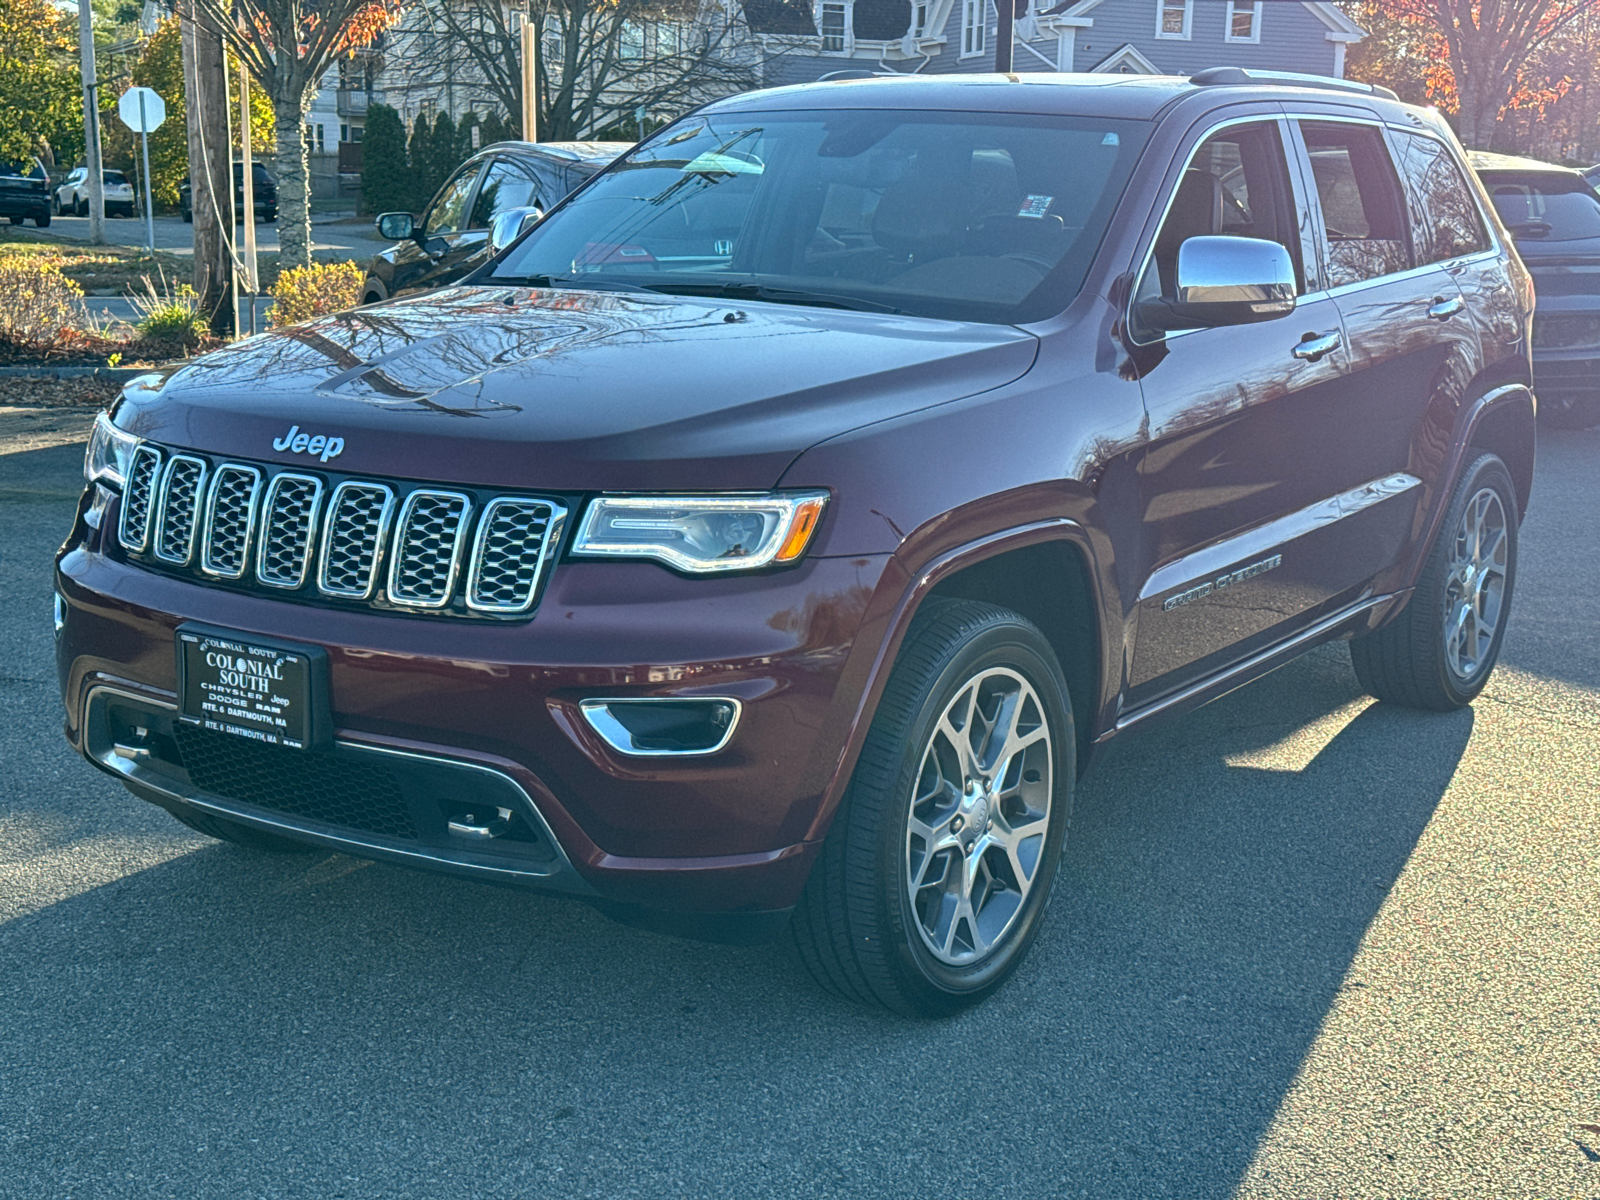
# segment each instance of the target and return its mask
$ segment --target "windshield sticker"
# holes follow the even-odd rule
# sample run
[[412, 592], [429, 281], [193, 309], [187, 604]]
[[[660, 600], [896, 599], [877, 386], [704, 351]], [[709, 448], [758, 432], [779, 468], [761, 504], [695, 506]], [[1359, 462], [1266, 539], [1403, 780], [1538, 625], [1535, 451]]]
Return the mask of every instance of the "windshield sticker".
[[1106, 146], [1120, 146], [1119, 135], [1114, 132], [1107, 132], [1102, 139], [1101, 145]]
[[1016, 216], [1041, 219], [1046, 216], [1054, 198], [1046, 195], [1028, 195], [1024, 199]]

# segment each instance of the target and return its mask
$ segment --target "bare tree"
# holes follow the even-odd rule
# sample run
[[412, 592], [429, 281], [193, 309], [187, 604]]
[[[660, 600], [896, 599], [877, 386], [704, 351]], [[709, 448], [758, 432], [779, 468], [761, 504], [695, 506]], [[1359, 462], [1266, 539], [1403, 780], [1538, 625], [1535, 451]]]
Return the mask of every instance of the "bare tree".
[[542, 31], [535, 67], [541, 141], [589, 137], [639, 112], [666, 115], [759, 84], [763, 56], [744, 24], [739, 5], [711, 0], [532, 0], [526, 12], [507, 8], [500, 0], [458, 0], [454, 3], [415, 7], [390, 44], [387, 61], [403, 77], [409, 90], [452, 91], [475, 103], [486, 99], [514, 116], [522, 110], [522, 76], [519, 32], [522, 19], [533, 20]]
[[283, 267], [306, 266], [311, 260], [309, 163], [304, 138], [305, 118], [321, 78], [342, 54], [369, 43], [398, 18], [402, 0], [180, 0], [209, 16], [273, 103], [278, 187], [280, 263]]
[[1469, 147], [1488, 149], [1499, 117], [1523, 88], [1523, 70], [1542, 48], [1573, 21], [1600, 6], [1600, 0], [1379, 0], [1380, 6], [1398, 18], [1438, 32], [1444, 43], [1454, 81], [1461, 139]]

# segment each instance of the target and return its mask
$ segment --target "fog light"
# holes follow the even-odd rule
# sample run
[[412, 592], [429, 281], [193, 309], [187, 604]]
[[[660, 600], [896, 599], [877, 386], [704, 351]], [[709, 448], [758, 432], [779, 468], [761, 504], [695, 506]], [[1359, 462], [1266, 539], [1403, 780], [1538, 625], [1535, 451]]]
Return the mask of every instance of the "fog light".
[[723, 749], [732, 738], [742, 712], [742, 702], [734, 697], [649, 697], [582, 700], [580, 708], [589, 724], [612, 749], [629, 756], [689, 756], [713, 754]]

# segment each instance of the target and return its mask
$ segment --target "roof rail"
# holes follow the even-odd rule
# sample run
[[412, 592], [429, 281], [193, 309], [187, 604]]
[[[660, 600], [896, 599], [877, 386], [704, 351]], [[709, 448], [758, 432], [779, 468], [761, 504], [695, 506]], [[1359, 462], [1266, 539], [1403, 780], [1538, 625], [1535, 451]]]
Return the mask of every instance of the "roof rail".
[[828, 72], [818, 77], [818, 82], [841, 81], [881, 77], [887, 75], [901, 74], [901, 72], [886, 72], [855, 68], [851, 68]]
[[1398, 95], [1389, 88], [1340, 78], [1301, 73], [1250, 69], [1223, 66], [1206, 69], [1191, 76], [1189, 82], [1198, 86], [1236, 85], [1274, 83], [1336, 91], [1354, 92], [1399, 101]]

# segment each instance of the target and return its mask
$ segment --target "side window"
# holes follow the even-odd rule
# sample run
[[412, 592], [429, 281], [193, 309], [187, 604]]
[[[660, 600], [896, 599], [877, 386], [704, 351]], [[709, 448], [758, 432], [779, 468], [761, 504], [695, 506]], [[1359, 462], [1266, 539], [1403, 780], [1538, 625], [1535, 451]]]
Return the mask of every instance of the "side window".
[[489, 168], [476, 198], [469, 227], [473, 229], [487, 228], [497, 216], [514, 208], [530, 206], [547, 207], [547, 203], [541, 203], [538, 184], [520, 166], [506, 160], [496, 159]]
[[475, 181], [481, 169], [479, 164], [463, 171], [448, 183], [429, 211], [425, 228], [426, 238], [458, 233], [466, 227], [467, 207]]
[[1328, 254], [1328, 286], [1335, 287], [1367, 280], [1410, 268], [1411, 263], [1396, 174], [1380, 131], [1365, 125], [1307, 123], [1301, 125], [1323, 218]]
[[1177, 252], [1184, 241], [1194, 236], [1223, 235], [1262, 239], [1283, 244], [1295, 263], [1299, 292], [1304, 290], [1299, 238], [1295, 223], [1286, 160], [1276, 123], [1232, 127], [1203, 142], [1184, 172], [1153, 247], [1152, 269], [1146, 271], [1139, 288], [1141, 298], [1158, 295], [1175, 298]]
[[1401, 160], [1411, 199], [1415, 249], [1418, 265], [1430, 264], [1487, 250], [1489, 244], [1481, 215], [1471, 189], [1446, 147], [1435, 139], [1413, 134], [1396, 134], [1403, 149]]

